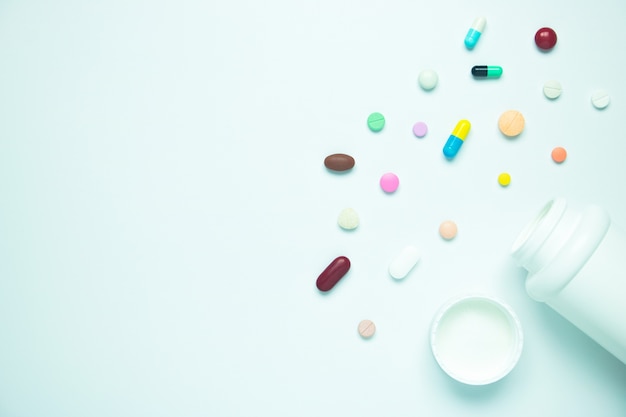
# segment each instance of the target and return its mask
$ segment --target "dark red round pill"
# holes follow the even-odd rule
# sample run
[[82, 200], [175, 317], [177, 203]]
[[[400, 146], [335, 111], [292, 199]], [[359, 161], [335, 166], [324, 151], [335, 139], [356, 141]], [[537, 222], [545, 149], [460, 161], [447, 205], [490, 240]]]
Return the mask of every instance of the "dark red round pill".
[[543, 50], [550, 50], [556, 45], [557, 41], [557, 37], [556, 32], [552, 29], [547, 27], [543, 27], [538, 30], [535, 35], [535, 42], [538, 47]]
[[319, 276], [316, 282], [317, 287], [321, 292], [326, 292], [332, 289], [343, 276], [347, 273], [350, 268], [350, 262], [348, 258], [344, 256], [339, 256], [331, 262]]

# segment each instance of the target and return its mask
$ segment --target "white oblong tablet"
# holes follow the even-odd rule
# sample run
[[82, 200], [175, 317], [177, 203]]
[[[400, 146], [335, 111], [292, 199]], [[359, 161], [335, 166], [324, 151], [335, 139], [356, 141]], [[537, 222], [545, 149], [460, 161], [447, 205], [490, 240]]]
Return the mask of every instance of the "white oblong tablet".
[[393, 260], [389, 266], [389, 274], [395, 279], [400, 279], [405, 278], [421, 258], [420, 251], [416, 247], [412, 246], [406, 246]]

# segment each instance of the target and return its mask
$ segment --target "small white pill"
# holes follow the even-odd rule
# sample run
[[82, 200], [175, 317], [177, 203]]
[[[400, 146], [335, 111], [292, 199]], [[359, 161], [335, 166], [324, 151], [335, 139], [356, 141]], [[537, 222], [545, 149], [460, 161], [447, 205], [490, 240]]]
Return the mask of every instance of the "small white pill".
[[607, 107], [609, 105], [610, 101], [610, 97], [607, 91], [603, 90], [598, 90], [593, 93], [591, 97], [591, 101], [594, 107], [598, 109], [603, 109]]
[[543, 92], [546, 97], [552, 100], [556, 99], [557, 98], [561, 95], [562, 91], [562, 87], [560, 83], [556, 80], [548, 80], [550, 81], [546, 81], [543, 87]]
[[433, 70], [428, 69], [420, 72], [418, 78], [418, 82], [421, 88], [425, 90], [432, 90], [437, 85], [438, 81], [438, 77], [437, 73]]
[[393, 260], [389, 266], [389, 274], [395, 279], [400, 279], [405, 278], [418, 262], [421, 257], [420, 251], [416, 247], [412, 246], [406, 246]]
[[338, 217], [338, 223], [341, 228], [347, 230], [352, 230], [358, 227], [359, 223], [359, 217], [355, 210], [351, 208], [344, 208], [340, 213]]

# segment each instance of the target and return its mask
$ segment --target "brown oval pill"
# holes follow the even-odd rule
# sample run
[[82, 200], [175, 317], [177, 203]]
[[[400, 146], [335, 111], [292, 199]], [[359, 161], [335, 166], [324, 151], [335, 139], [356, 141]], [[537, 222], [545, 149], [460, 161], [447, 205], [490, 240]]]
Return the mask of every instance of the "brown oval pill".
[[324, 165], [329, 169], [335, 171], [345, 171], [349, 170], [353, 168], [355, 164], [354, 158], [349, 155], [345, 154], [338, 153], [327, 156], [324, 161]]
[[316, 282], [317, 287], [321, 292], [326, 292], [332, 289], [343, 276], [347, 273], [350, 268], [350, 262], [348, 258], [344, 256], [339, 256], [331, 262], [319, 276]]
[[370, 320], [363, 320], [359, 323], [358, 327], [358, 331], [360, 335], [364, 338], [369, 338], [373, 336], [376, 330], [376, 327], [374, 323]]
[[510, 137], [514, 137], [519, 135], [523, 131], [525, 124], [525, 120], [521, 112], [514, 110], [510, 110], [503, 113], [500, 117], [498, 121], [498, 126], [500, 130], [505, 136]]

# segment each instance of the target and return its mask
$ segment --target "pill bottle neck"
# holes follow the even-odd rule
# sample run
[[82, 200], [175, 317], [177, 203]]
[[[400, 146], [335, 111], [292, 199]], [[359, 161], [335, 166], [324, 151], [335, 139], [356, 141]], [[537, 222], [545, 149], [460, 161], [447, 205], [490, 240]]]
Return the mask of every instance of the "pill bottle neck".
[[566, 201], [560, 197], [547, 203], [533, 221], [527, 224], [514, 243], [511, 251], [513, 257], [519, 265], [528, 270], [529, 274], [535, 274], [553, 260], [574, 231], [580, 219], [580, 214], [568, 208]]

